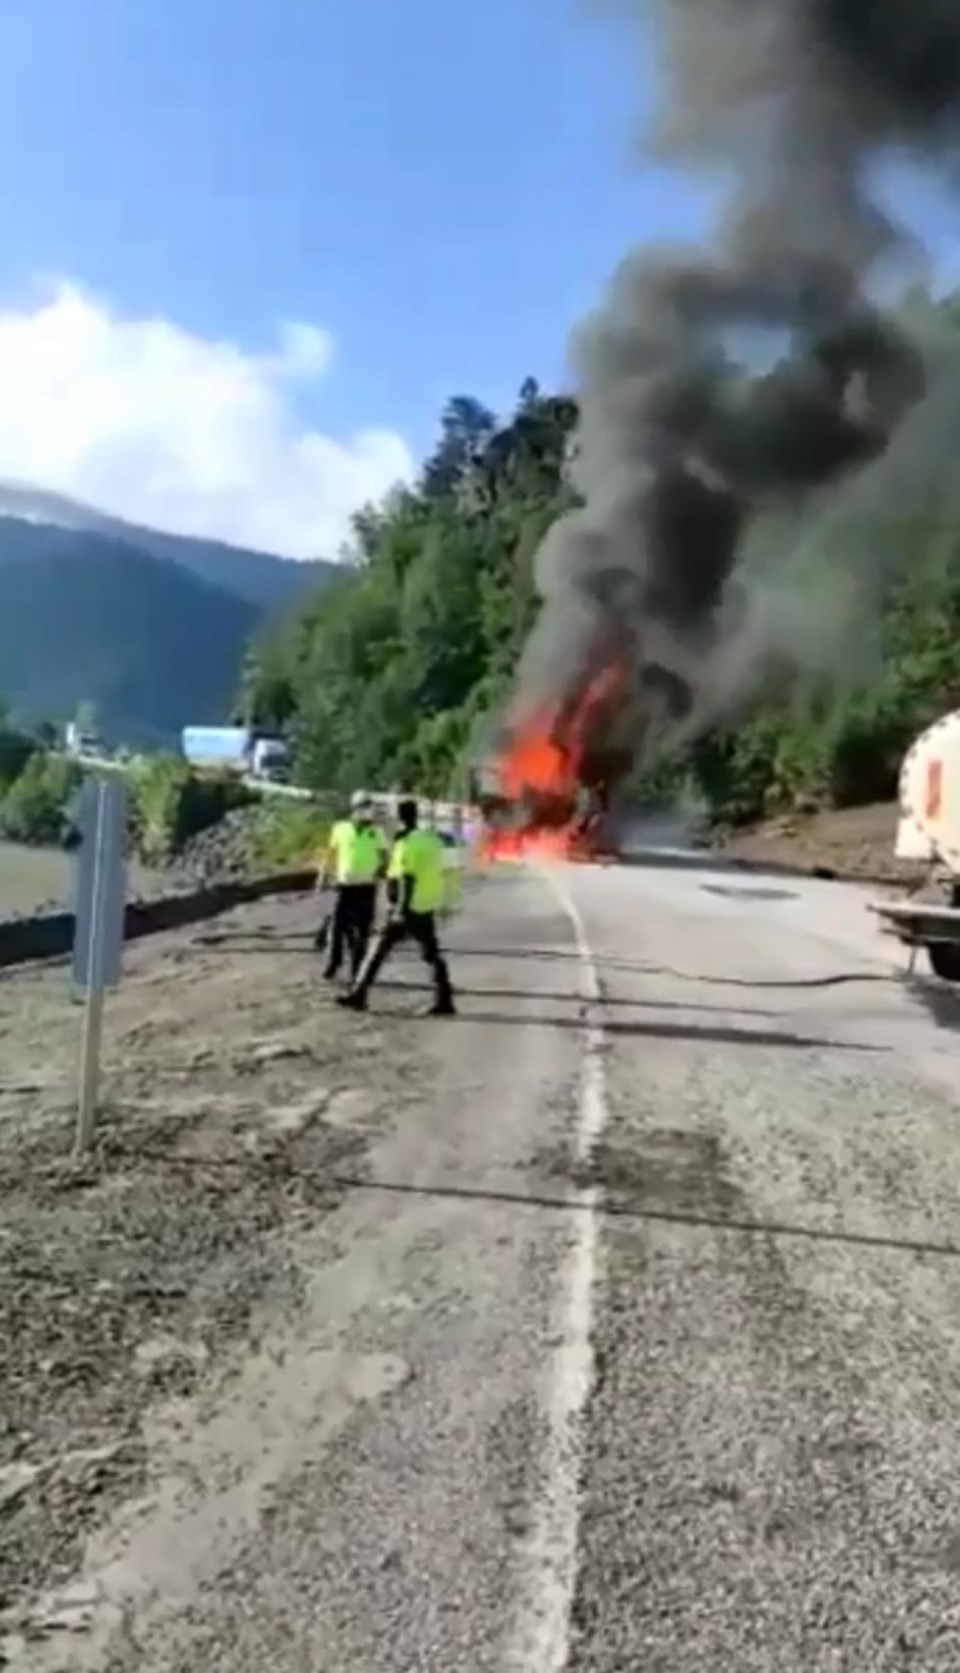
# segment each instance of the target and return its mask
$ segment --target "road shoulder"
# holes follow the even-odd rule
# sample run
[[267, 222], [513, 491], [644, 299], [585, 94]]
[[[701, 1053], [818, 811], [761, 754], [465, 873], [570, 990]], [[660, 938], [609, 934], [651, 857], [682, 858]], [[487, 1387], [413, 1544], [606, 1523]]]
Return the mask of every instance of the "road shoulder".
[[[363, 1019], [335, 1014], [304, 951], [303, 902], [245, 909], [209, 932], [169, 938], [132, 956], [131, 980], [116, 1002], [104, 1082], [112, 1089], [95, 1159], [78, 1166], [61, 1155], [69, 1120], [70, 1046], [76, 1015], [64, 1020], [53, 971], [3, 989], [0, 1022], [19, 1043], [19, 1060], [3, 1090], [6, 1137], [30, 1135], [15, 1154], [20, 1175], [4, 1180], [9, 1327], [16, 1342], [4, 1464], [21, 1466], [7, 1517], [7, 1643], [32, 1668], [156, 1667], [263, 1668], [278, 1637], [302, 1636], [288, 1667], [410, 1667], [422, 1653], [426, 1604], [454, 1664], [467, 1640], [479, 1646], [471, 1666], [493, 1667], [517, 1550], [524, 1543], [542, 1439], [541, 1387], [567, 1217], [533, 1205], [541, 1150], [570, 1123], [580, 1049], [576, 968], [552, 958], [570, 932], [554, 902], [520, 876], [489, 889], [457, 925], [452, 963], [465, 991], [463, 1018], [448, 1026], [413, 1021], [415, 968], [397, 967]], [[517, 954], [540, 942], [545, 955], [539, 977]], [[450, 1596], [471, 1599], [465, 1613], [448, 1610]]]

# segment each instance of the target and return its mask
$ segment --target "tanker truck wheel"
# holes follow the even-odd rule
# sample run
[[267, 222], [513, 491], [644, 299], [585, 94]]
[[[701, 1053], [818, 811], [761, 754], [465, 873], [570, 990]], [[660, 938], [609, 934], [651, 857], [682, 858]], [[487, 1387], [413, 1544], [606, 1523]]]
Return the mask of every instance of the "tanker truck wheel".
[[960, 984], [960, 944], [946, 943], [934, 943], [927, 947], [928, 959], [932, 970], [940, 979]]

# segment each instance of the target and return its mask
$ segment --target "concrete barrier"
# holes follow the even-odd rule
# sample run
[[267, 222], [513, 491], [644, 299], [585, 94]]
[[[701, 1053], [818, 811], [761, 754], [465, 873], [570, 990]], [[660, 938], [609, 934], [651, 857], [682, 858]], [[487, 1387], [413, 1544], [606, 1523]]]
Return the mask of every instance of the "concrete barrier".
[[[271, 896], [309, 891], [314, 887], [316, 870], [287, 872], [244, 881], [226, 882], [153, 900], [128, 902], [125, 915], [125, 939], [131, 941], [149, 935], [179, 928], [214, 917], [240, 905]], [[73, 950], [74, 916], [72, 912], [54, 912], [25, 918], [0, 920], [0, 968], [67, 956]]]

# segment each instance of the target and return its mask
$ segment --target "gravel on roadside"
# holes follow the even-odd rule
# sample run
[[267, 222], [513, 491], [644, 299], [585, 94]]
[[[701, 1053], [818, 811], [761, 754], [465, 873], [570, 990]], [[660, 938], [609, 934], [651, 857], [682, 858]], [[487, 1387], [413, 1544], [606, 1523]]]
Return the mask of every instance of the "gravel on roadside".
[[341, 1200], [338, 1174], [357, 1175], [371, 1129], [337, 1117], [338, 1102], [358, 1084], [388, 1112], [395, 1104], [398, 1073], [416, 1068], [405, 1060], [403, 1029], [365, 1025], [339, 1014], [322, 991], [310, 942], [312, 904], [300, 898], [242, 908], [210, 925], [168, 934], [128, 950], [125, 984], [108, 1000], [100, 1116], [93, 1151], [79, 1159], [71, 1153], [80, 1021], [63, 968], [35, 967], [0, 977], [0, 1446], [0, 1625], [17, 1626], [28, 1598], [69, 1578], [76, 1568], [83, 1535], [142, 1484], [142, 1422], [151, 1403], [188, 1394], [228, 1362], [232, 1344], [256, 1338], [259, 1318], [298, 1306], [295, 1229]]

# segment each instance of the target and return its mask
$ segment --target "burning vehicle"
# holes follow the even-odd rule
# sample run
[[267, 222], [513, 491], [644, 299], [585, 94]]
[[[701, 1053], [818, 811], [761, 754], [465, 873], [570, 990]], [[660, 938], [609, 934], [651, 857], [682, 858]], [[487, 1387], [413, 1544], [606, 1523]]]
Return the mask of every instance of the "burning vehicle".
[[612, 798], [617, 783], [629, 768], [632, 752], [615, 746], [617, 720], [626, 712], [625, 692], [627, 677], [622, 662], [598, 673], [582, 693], [552, 711], [530, 716], [474, 778], [473, 797], [486, 827], [482, 849], [493, 858], [520, 857], [533, 851], [558, 857], [587, 859], [616, 854]]
[[561, 682], [550, 670], [554, 695], [530, 702], [522, 694], [505, 719], [494, 752], [474, 778], [473, 797], [487, 826], [486, 852], [499, 857], [537, 852], [579, 860], [615, 859], [619, 852], [619, 800], [635, 764], [690, 713], [694, 669], [713, 646], [740, 525], [736, 495], [690, 466], [665, 470], [645, 489], [642, 512], [654, 550], [667, 556], [675, 540], [698, 555], [695, 614], [689, 610], [690, 575], [684, 575], [682, 592], [672, 593], [670, 563], [651, 564], [645, 574], [614, 564], [578, 578], [582, 621], [584, 600], [589, 604], [590, 624], [579, 631], [576, 651]]

